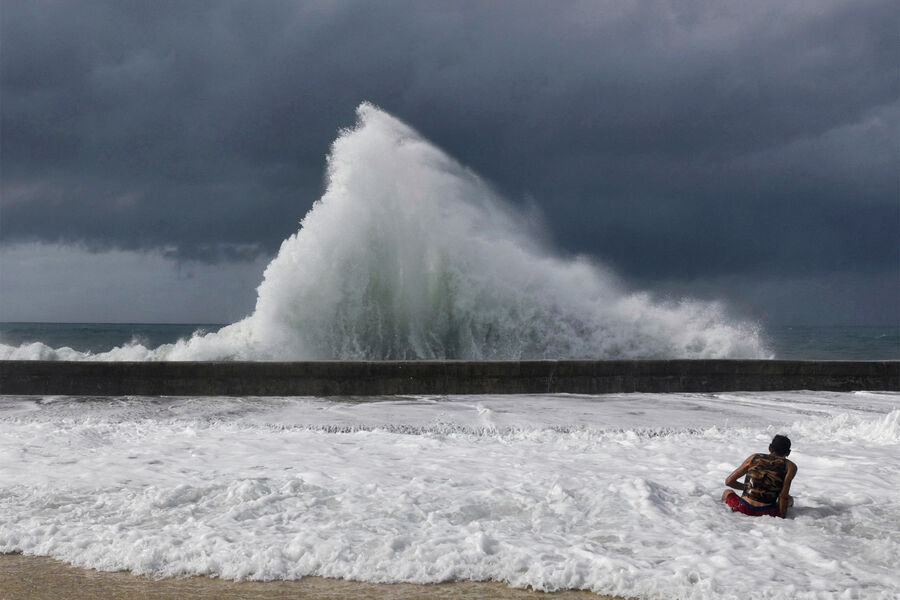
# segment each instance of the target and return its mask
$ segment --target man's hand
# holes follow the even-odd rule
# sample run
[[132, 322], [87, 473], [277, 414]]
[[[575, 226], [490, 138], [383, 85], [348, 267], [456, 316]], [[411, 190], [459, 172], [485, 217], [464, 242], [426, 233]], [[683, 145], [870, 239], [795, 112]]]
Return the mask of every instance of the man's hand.
[[751, 455], [734, 471], [726, 478], [725, 485], [734, 489], [744, 491], [747, 487], [745, 483], [738, 482], [739, 479], [746, 474], [748, 470], [753, 457], [753, 455]]

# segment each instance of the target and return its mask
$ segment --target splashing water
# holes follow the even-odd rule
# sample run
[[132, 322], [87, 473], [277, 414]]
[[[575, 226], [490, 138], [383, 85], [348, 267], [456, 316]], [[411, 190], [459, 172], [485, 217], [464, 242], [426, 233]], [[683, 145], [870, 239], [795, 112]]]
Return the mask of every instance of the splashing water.
[[609, 272], [585, 258], [559, 258], [537, 243], [526, 222], [481, 179], [435, 147], [408, 126], [366, 102], [357, 108], [357, 126], [341, 132], [328, 157], [327, 190], [303, 219], [300, 230], [283, 242], [278, 254], [266, 268], [253, 315], [215, 332], [151, 349], [135, 343], [96, 355], [35, 344], [6, 350], [4, 358], [124, 360], [487, 359], [584, 358], [760, 358], [768, 356], [756, 325], [729, 321], [721, 304], [686, 300], [672, 304], [656, 303], [646, 294], [627, 294]]

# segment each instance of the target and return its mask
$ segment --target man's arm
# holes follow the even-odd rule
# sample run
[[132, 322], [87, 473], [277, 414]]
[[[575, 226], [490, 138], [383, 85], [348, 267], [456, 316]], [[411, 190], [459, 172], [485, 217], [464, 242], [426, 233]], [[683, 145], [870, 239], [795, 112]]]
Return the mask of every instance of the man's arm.
[[796, 474], [797, 468], [793, 462], [787, 460], [787, 468], [782, 489], [779, 495], [778, 502], [779, 511], [782, 518], [785, 518], [788, 506], [788, 501], [791, 482]]
[[731, 488], [743, 491], [746, 489], [746, 485], [737, 481], [749, 471], [749, 467], [754, 455], [751, 455], [734, 471], [726, 478], [725, 485]]

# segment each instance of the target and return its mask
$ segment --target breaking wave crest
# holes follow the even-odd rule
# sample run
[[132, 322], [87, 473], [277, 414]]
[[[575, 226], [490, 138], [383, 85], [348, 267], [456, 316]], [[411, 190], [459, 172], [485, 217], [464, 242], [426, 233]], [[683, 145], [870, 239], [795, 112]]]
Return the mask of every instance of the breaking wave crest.
[[601, 266], [584, 257], [560, 257], [538, 243], [530, 225], [484, 182], [406, 125], [366, 102], [359, 107], [356, 127], [341, 132], [328, 157], [327, 190], [303, 219], [300, 230], [283, 242], [279, 252], [266, 269], [253, 314], [220, 330], [152, 349], [135, 342], [96, 355], [38, 344], [0, 347], [0, 358], [60, 360], [310, 360], [612, 358], [768, 358], [757, 325], [729, 320], [722, 304], [687, 300], [670, 303], [658, 302], [645, 293], [629, 293]]

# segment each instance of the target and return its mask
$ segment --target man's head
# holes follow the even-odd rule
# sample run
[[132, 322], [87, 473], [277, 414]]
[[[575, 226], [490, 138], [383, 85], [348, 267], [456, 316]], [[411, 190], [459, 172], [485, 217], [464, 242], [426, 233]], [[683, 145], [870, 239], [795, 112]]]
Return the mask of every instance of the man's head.
[[785, 457], [789, 455], [791, 451], [791, 442], [788, 437], [778, 434], [780, 435], [775, 435], [770, 444], [769, 450], [777, 455]]

